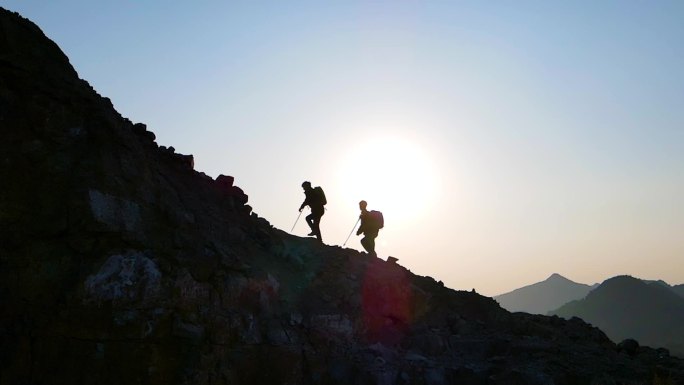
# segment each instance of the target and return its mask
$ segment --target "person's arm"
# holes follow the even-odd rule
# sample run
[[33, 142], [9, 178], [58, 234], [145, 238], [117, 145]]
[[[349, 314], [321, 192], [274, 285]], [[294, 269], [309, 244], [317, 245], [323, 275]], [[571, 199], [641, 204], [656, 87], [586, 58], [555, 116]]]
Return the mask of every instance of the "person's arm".
[[307, 205], [310, 205], [310, 195], [305, 193], [305, 199], [301, 205], [299, 209], [300, 213]]
[[361, 223], [357, 232], [357, 236], [358, 235], [362, 234], [365, 230], [364, 229], [365, 219], [363, 214], [360, 215]]

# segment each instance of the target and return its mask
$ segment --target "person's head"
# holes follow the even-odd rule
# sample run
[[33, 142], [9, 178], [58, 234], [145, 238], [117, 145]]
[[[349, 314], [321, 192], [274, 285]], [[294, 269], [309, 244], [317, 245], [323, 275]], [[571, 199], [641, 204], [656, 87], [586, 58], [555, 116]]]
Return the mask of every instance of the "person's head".
[[359, 207], [362, 211], [366, 211], [367, 206], [367, 202], [365, 200], [361, 200], [359, 203]]
[[312, 189], [311, 184], [309, 181], [306, 181], [302, 183], [302, 186], [305, 191], [307, 191], [311, 189]]

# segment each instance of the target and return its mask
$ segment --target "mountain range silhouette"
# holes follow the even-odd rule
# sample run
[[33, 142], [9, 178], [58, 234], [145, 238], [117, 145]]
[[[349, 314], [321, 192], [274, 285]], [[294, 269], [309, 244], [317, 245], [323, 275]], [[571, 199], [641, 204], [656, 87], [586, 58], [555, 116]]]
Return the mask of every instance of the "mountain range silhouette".
[[568, 318], [579, 317], [606, 332], [609, 337], [615, 341], [620, 341], [630, 338], [651, 346], [660, 346], [670, 349], [672, 353], [684, 357], [684, 302], [684, 298], [676, 293], [667, 285], [661, 282], [653, 282], [649, 283], [630, 276], [619, 276], [607, 280], [588, 294], [586, 298], [568, 303], [549, 314], [556, 315]]
[[403, 267], [350, 249], [322, 245], [314, 240], [293, 236], [270, 225], [248, 206], [248, 197], [227, 174], [214, 178], [194, 169], [194, 157], [157, 144], [155, 135], [143, 124], [130, 122], [78, 75], [63, 52], [34, 23], [0, 7], [0, 314], [0, 384], [15, 384], [587, 384], [651, 384], [662, 379], [677, 384], [684, 383], [684, 361], [658, 349], [641, 346], [637, 350], [612, 342], [602, 331], [575, 317], [570, 319], [504, 311], [493, 299], [471, 292], [451, 290], [432, 278], [418, 276]]
[[574, 282], [558, 274], [551, 274], [546, 280], [530, 285], [493, 297], [502, 307], [512, 312], [520, 311], [535, 314], [547, 314], [549, 311], [554, 310], [571, 301], [583, 298], [598, 285], [587, 285]]

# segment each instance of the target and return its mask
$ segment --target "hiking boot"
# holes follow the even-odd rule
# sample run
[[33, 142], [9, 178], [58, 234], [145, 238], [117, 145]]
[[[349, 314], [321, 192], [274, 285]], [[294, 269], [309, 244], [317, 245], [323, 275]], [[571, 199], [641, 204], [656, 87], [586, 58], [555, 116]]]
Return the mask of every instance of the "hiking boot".
[[308, 236], [315, 236], [316, 235], [314, 231], [313, 231], [309, 233]]

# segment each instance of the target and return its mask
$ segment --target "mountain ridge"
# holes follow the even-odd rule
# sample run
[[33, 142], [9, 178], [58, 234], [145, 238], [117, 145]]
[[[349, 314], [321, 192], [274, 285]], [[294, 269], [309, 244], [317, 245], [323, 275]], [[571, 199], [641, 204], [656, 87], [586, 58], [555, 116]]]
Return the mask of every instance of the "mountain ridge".
[[684, 297], [684, 284], [680, 284], [678, 285], [672, 286], [672, 289], [678, 294], [683, 297]]
[[533, 314], [544, 314], [559, 307], [568, 302], [574, 300], [584, 297], [594, 286], [576, 283], [568, 279], [557, 273], [554, 273], [545, 280], [516, 289], [503, 294], [492, 297], [503, 307], [511, 312], [521, 311]]
[[609, 337], [615, 341], [619, 341], [628, 338], [636, 339], [642, 343], [665, 347], [680, 355], [684, 355], [684, 332], [681, 327], [684, 322], [684, 298], [678, 295], [668, 287], [658, 282], [648, 282], [629, 276], [617, 276], [607, 280], [581, 300], [570, 302], [551, 313], [565, 318], [574, 317], [579, 317], [605, 331]]

